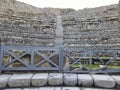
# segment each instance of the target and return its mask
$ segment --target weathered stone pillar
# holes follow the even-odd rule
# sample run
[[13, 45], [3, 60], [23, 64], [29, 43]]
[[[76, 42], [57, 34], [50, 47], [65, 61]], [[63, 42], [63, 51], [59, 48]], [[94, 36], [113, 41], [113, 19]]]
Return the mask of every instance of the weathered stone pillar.
[[61, 16], [57, 16], [57, 26], [55, 34], [56, 33], [55, 43], [55, 47], [63, 47], [63, 31], [62, 18], [61, 20], [62, 17]]

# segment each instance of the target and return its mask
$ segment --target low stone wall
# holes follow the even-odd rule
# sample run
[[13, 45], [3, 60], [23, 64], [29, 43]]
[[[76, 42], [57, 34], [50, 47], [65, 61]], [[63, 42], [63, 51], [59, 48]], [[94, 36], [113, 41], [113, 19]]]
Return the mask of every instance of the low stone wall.
[[[14, 87], [18, 88], [23, 87], [21, 88], [26, 87], [38, 87], [55, 86], [66, 86], [71, 87], [69, 86], [76, 87], [76, 86], [83, 87], [91, 87], [102, 88], [111, 89], [109, 88], [113, 89], [113, 88], [115, 89], [120, 88], [120, 77], [118, 74], [117, 76], [113, 75], [112, 76], [106, 75], [97, 75], [81, 74], [73, 74], [63, 73], [65, 74], [59, 73], [39, 73], [35, 74], [12, 74], [14, 75], [6, 74], [0, 75], [0, 88], [5, 88], [12, 87], [10, 88]], [[77, 90], [79, 90], [78, 88]]]
[[12, 88], [2, 89], [5, 90], [120, 90], [118, 89], [106, 89], [94, 88], [90, 88], [80, 87], [82, 88], [78, 87], [36, 87], [38, 88], [33, 87], [31, 88]]

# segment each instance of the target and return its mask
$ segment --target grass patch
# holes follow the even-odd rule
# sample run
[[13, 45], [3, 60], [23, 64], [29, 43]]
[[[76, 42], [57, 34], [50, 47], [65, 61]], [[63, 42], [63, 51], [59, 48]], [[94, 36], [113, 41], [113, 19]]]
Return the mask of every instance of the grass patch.
[[107, 65], [107, 67], [112, 68], [119, 69], [120, 67], [120, 66], [119, 66]]
[[[120, 66], [110, 65], [105, 65], [109, 68], [111, 68], [120, 69]], [[93, 70], [99, 68], [100, 68], [98, 64], [93, 64], [92, 67]], [[80, 67], [80, 65], [78, 64], [72, 64], [71, 66], [74, 68]], [[90, 65], [88, 64], [84, 64], [84, 67], [88, 69], [90, 69]]]
[[[80, 67], [80, 64], [72, 64], [71, 66], [74, 68]], [[90, 65], [88, 64], [84, 64], [84, 67], [88, 69], [90, 69]], [[94, 69], [99, 68], [99, 65], [97, 65], [93, 64], [92, 67]]]

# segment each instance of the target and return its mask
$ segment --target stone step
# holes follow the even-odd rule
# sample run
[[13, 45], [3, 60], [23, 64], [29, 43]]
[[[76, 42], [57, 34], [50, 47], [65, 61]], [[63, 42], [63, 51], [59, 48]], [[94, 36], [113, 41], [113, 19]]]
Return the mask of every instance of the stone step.
[[[114, 76], [116, 75], [109, 76], [111, 75], [103, 75], [95, 74], [97, 75], [82, 74], [78, 74], [62, 73], [39, 73], [35, 74], [12, 74], [14, 75], [6, 74], [1, 74], [0, 77], [0, 88], [4, 88], [8, 87], [13, 88], [13, 87], [15, 88], [32, 87], [38, 87], [55, 86], [68, 86], [68, 87], [72, 86], [87, 87], [105, 88], [107, 89], [118, 88], [120, 89], [120, 75]], [[65, 90], [67, 89], [62, 89]], [[42, 90], [41, 88], [40, 90]]]
[[105, 89], [101, 88], [103, 89], [97, 88], [92, 88], [78, 87], [34, 87], [30, 88], [11, 88], [1, 89], [4, 90], [120, 90], [118, 89]]

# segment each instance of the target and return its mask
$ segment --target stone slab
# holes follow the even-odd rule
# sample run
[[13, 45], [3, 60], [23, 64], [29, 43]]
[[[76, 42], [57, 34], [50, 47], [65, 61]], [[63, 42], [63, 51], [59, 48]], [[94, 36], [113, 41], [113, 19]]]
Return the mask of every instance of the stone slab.
[[2, 74], [4, 75], [0, 75], [0, 88], [3, 88], [7, 86], [8, 81], [11, 76], [12, 75], [6, 74]]
[[49, 76], [48, 81], [49, 85], [57, 86], [55, 85], [59, 86], [57, 85], [62, 85], [63, 83], [63, 74], [61, 73], [50, 73]]
[[82, 90], [103, 90], [105, 89], [93, 88], [82, 88]]
[[24, 90], [39, 90], [39, 88], [23, 88], [25, 89], [21, 89]]
[[40, 87], [39, 90], [61, 90], [61, 87]]
[[11, 88], [9, 89], [3, 89], [6, 90], [39, 90], [39, 88]]
[[6, 90], [24, 90], [20, 88], [10, 88], [8, 89], [3, 89]]
[[25, 87], [30, 86], [30, 82], [33, 75], [34, 74], [14, 74], [9, 78], [8, 85], [11, 87]]
[[89, 87], [93, 86], [93, 79], [91, 75], [85, 74], [78, 74], [78, 85], [81, 86], [82, 85], [84, 87]]
[[118, 89], [107, 89], [93, 88], [88, 88], [74, 87], [39, 87], [37, 88], [16, 88], [4, 89], [0, 89], [1, 90], [120, 90]]
[[76, 86], [77, 84], [77, 74], [64, 74], [63, 78], [64, 76], [63, 80], [64, 78], [64, 84], [67, 86]]
[[108, 75], [92, 75], [93, 79], [94, 79], [94, 83], [96, 87], [109, 88], [114, 88], [115, 86], [115, 81]]
[[116, 89], [106, 89], [94, 88], [85, 88], [81, 90], [118, 90]]
[[110, 76], [115, 80], [116, 84], [116, 87], [119, 88], [120, 88], [120, 76]]
[[31, 84], [34, 86], [46, 86], [48, 81], [48, 74], [46, 73], [39, 73], [41, 74], [36, 74], [32, 77]]
[[82, 90], [78, 87], [63, 87], [62, 90]]

